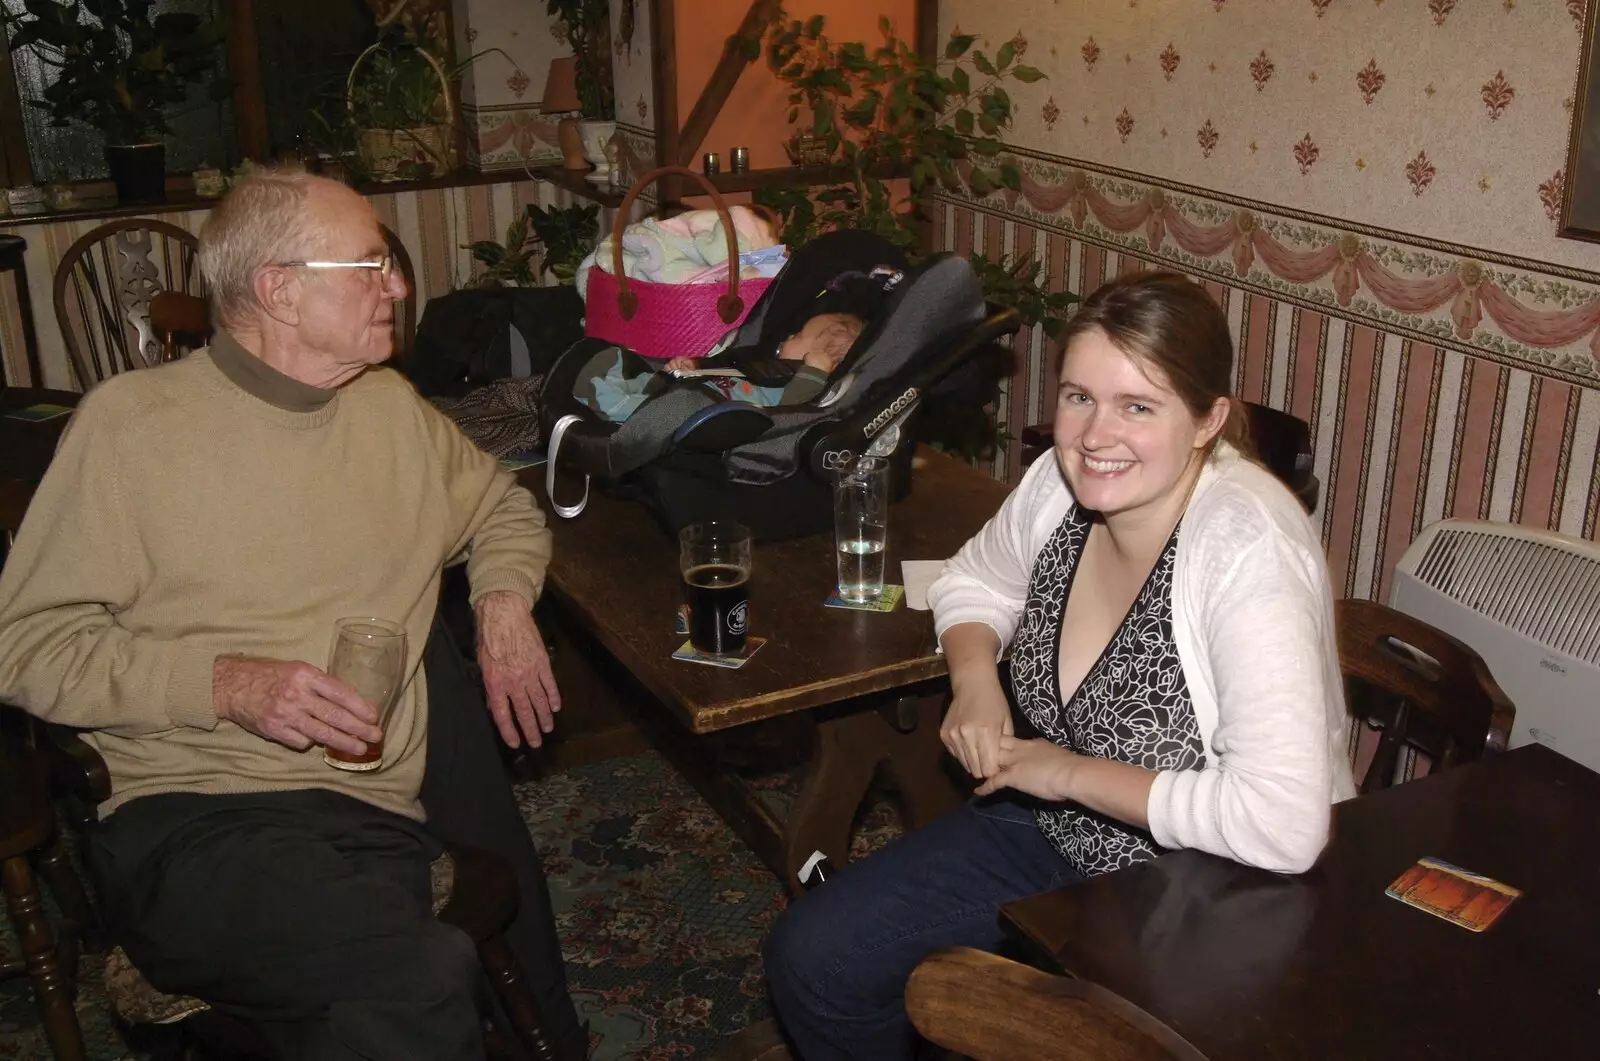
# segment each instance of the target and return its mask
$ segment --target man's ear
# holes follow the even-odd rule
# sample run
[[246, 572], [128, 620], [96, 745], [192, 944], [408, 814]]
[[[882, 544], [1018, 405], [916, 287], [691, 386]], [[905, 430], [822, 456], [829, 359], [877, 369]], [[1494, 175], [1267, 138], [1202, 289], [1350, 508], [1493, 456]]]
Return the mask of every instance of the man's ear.
[[291, 327], [297, 326], [300, 322], [298, 301], [301, 291], [300, 281], [288, 268], [272, 265], [260, 267], [256, 272], [253, 281], [253, 289], [258, 303], [268, 315], [278, 322]]

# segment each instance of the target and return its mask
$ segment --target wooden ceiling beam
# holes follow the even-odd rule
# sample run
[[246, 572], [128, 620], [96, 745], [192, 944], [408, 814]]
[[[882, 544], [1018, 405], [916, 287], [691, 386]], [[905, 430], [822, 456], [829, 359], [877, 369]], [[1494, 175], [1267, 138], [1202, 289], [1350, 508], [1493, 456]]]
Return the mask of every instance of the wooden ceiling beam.
[[745, 53], [744, 42], [752, 38], [759, 43], [765, 28], [780, 8], [780, 0], [753, 0], [738, 30], [726, 40], [722, 54], [706, 85], [679, 133], [677, 162], [682, 165], [692, 165], [694, 158], [708, 135], [717, 116], [733, 93], [740, 77], [751, 61]]

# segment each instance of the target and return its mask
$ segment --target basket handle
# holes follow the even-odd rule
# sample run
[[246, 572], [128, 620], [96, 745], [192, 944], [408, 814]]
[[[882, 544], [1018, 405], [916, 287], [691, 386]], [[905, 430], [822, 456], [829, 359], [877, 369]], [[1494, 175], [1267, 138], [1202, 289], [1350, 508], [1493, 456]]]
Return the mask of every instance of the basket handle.
[[728, 256], [727, 292], [718, 298], [717, 311], [722, 323], [731, 325], [743, 311], [744, 303], [739, 294], [739, 275], [737, 267], [739, 255], [737, 236], [729, 209], [718, 190], [700, 174], [684, 166], [667, 165], [645, 173], [630, 187], [619, 207], [612, 235], [612, 271], [617, 281], [619, 313], [624, 320], [631, 320], [637, 309], [637, 296], [629, 287], [629, 279], [624, 273], [622, 259], [623, 236], [633, 205], [645, 188], [663, 176], [675, 175], [691, 178], [711, 198], [724, 227]]
[[[420, 54], [433, 70], [440, 82], [446, 109], [445, 121], [453, 136], [460, 124], [459, 112], [448, 74], [441, 61], [425, 48], [418, 45], [414, 49]], [[354, 84], [357, 70], [369, 55], [386, 46], [384, 41], [379, 41], [372, 44], [362, 51], [351, 65], [346, 82], [346, 97], [347, 111], [353, 118], [355, 113]], [[450, 165], [449, 158], [438, 158], [440, 165], [448, 170]], [[448, 143], [445, 149], [447, 155], [452, 153]], [[421, 145], [430, 154], [434, 153], [425, 145]]]

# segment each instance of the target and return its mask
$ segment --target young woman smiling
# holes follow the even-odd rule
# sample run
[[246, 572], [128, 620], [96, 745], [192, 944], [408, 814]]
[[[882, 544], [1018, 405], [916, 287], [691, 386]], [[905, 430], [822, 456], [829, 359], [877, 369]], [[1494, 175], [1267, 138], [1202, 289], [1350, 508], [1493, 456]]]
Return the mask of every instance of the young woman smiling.
[[[1343, 746], [1346, 720], [1334, 635], [1331, 592], [1319, 536], [1288, 489], [1243, 453], [1243, 409], [1229, 394], [1234, 354], [1225, 317], [1202, 289], [1176, 273], [1146, 273], [1115, 280], [1092, 294], [1065, 326], [1054, 429], [1056, 460], [1039, 459], [988, 525], [949, 562], [929, 596], [955, 695], [940, 734], [948, 750], [980, 784], [974, 801], [849, 869], [787, 910], [768, 941], [766, 968], [781, 1020], [804, 1061], [909, 1058], [915, 1041], [901, 1001], [906, 978], [925, 953], [954, 944], [996, 949], [1004, 941], [996, 910], [1004, 902], [1189, 847], [1280, 872], [1303, 872], [1326, 842], [1332, 802], [1355, 794]], [[1017, 737], [998, 664], [1008, 648], [1011, 695], [1038, 738]]]

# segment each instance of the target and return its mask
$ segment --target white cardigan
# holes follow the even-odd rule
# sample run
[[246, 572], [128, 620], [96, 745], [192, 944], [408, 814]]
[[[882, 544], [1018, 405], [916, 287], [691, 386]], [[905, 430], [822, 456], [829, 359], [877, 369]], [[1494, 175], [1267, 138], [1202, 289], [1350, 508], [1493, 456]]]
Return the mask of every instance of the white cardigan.
[[[1163, 848], [1191, 847], [1278, 872], [1302, 872], [1312, 865], [1328, 838], [1331, 803], [1355, 795], [1346, 751], [1347, 716], [1337, 655], [1330, 584], [1320, 540], [1296, 499], [1268, 471], [1220, 443], [1201, 475], [1186, 510], [1175, 559], [1172, 606], [1174, 636], [1206, 753], [1206, 769], [1159, 772], [1149, 795], [1148, 816], [1152, 836]], [[1008, 646], [1022, 613], [1035, 560], [1075, 502], [1056, 461], [1049, 452], [1036, 461], [990, 522], [950, 560], [928, 593], [938, 635], [960, 623], [983, 622]]]

